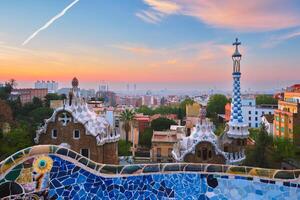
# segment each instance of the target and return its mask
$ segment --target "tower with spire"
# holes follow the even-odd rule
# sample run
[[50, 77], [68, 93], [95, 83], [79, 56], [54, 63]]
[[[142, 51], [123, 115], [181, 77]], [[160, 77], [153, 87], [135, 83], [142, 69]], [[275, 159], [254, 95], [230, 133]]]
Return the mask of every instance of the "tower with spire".
[[242, 56], [238, 49], [241, 44], [237, 37], [235, 41], [232, 46], [235, 46], [235, 50], [232, 56], [233, 64], [233, 70], [232, 74], [233, 80], [233, 89], [232, 93], [231, 112], [230, 120], [227, 124], [224, 134], [220, 138], [222, 142], [221, 146], [222, 146], [224, 152], [228, 153], [230, 162], [232, 164], [238, 164], [246, 158], [244, 153], [245, 151], [245, 147], [247, 144], [247, 139], [249, 135], [248, 126], [244, 121], [242, 113], [241, 92], [240, 84], [241, 72], [240, 64]]
[[248, 125], [244, 123], [244, 121], [242, 113], [241, 92], [240, 91], [240, 80], [241, 76], [240, 67], [240, 63], [242, 55], [240, 53], [238, 49], [239, 45], [242, 43], [238, 41], [237, 37], [236, 40], [233, 44], [235, 47], [235, 51], [232, 56], [233, 64], [233, 71], [232, 75], [233, 79], [233, 90], [232, 94], [231, 111], [231, 115], [229, 123], [229, 127], [228, 136], [234, 138], [247, 138], [249, 134], [248, 129]]

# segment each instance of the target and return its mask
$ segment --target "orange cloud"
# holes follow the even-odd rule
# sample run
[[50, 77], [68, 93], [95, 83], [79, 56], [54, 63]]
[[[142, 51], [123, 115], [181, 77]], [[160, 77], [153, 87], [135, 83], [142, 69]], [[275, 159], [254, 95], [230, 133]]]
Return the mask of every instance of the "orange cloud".
[[[145, 3], [149, 5], [152, 12], [155, 11], [164, 15], [179, 14], [191, 16], [197, 18], [202, 22], [211, 26], [231, 29], [243, 31], [264, 31], [280, 29], [298, 26], [300, 25], [300, 12], [292, 5], [296, 3], [296, 0], [283, 1], [281, 0], [255, 0], [239, 2], [235, 0], [167, 0], [163, 1], [157, 0], [144, 0]], [[174, 5], [174, 7], [164, 5]]]

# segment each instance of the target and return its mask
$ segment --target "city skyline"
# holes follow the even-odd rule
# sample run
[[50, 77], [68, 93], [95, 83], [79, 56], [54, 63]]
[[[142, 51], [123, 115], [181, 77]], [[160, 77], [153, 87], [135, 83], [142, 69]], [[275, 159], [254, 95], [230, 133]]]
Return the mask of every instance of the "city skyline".
[[231, 86], [230, 74], [232, 69], [231, 58], [233, 51], [232, 43], [235, 37], [239, 37], [243, 44], [241, 49], [242, 57], [243, 90], [250, 88], [254, 90], [264, 90], [291, 85], [300, 80], [297, 76], [300, 72], [298, 65], [300, 59], [297, 53], [300, 49], [300, 14], [296, 11], [300, 9], [300, 3], [292, 0], [284, 2], [267, 0], [246, 2], [240, 5], [228, 0], [221, 3], [217, 1], [173, 0], [160, 1], [156, 0], [113, 1], [76, 1], [72, 0], [56, 1], [47, 0], [40, 2], [30, 0], [22, 1], [12, 0], [8, 2], [2, 2], [0, 8], [1, 17], [0, 22], [0, 66], [1, 72], [0, 83], [14, 77], [20, 85], [31, 86], [37, 80], [54, 80], [60, 82], [62, 87], [68, 86], [71, 79], [75, 76], [80, 80], [82, 86], [86, 88], [96, 88], [101, 79], [107, 81], [116, 89], [126, 88], [126, 83], [136, 83], [141, 89], [193, 89], [216, 88], [222, 90], [230, 90]]

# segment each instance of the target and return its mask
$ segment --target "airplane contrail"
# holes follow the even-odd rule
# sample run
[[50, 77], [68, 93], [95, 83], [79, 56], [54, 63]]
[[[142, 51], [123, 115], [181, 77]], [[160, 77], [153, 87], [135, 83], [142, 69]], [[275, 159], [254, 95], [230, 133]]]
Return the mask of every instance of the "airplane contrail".
[[23, 46], [27, 44], [29, 42], [43, 30], [44, 30], [50, 26], [50, 25], [61, 17], [73, 6], [81, 0], [75, 0], [62, 11], [51, 19], [43, 26], [36, 31], [23, 42], [22, 45]]

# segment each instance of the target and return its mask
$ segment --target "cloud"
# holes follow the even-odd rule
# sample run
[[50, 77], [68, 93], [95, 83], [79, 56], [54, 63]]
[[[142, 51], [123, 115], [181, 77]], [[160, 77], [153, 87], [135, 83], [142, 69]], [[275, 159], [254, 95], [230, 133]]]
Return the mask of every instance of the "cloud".
[[27, 44], [29, 42], [35, 37], [42, 31], [46, 29], [53, 23], [64, 15], [65, 15], [66, 12], [77, 3], [80, 1], [78, 0], [74, 0], [73, 2], [64, 9], [58, 14], [51, 19], [43, 26], [36, 31], [25, 40], [22, 44], [23, 46]]
[[300, 30], [297, 30], [297, 31], [286, 33], [287, 34], [273, 36], [265, 42], [263, 43], [262, 47], [265, 48], [270, 48], [274, 47], [287, 40], [294, 39], [292, 38], [300, 37]]
[[150, 23], [156, 24], [161, 21], [163, 16], [165, 16], [161, 13], [156, 12], [149, 10], [150, 11], [144, 10], [141, 11], [136, 13], [136, 16], [143, 20], [144, 21]]
[[146, 10], [142, 10], [136, 13], [135, 15], [145, 22], [155, 24], [159, 23], [166, 15], [176, 14], [180, 9], [180, 7], [178, 4], [165, 0], [144, 0], [145, 4], [149, 5], [150, 9]]
[[218, 28], [225, 28], [237, 31], [268, 31], [300, 26], [299, 2], [297, 6], [297, 0], [288, 0], [284, 1], [280, 0], [255, 0], [239, 2], [235, 0], [180, 0], [144, 0], [143, 2], [149, 6], [149, 11], [160, 13], [164, 16], [175, 14], [179, 14], [193, 17], [210, 26]]
[[118, 44], [114, 45], [108, 45], [111, 47], [122, 50], [136, 54], [142, 54], [144, 55], [149, 54], [147, 55], [154, 53], [155, 50], [151, 48], [140, 45], [132, 44]]

